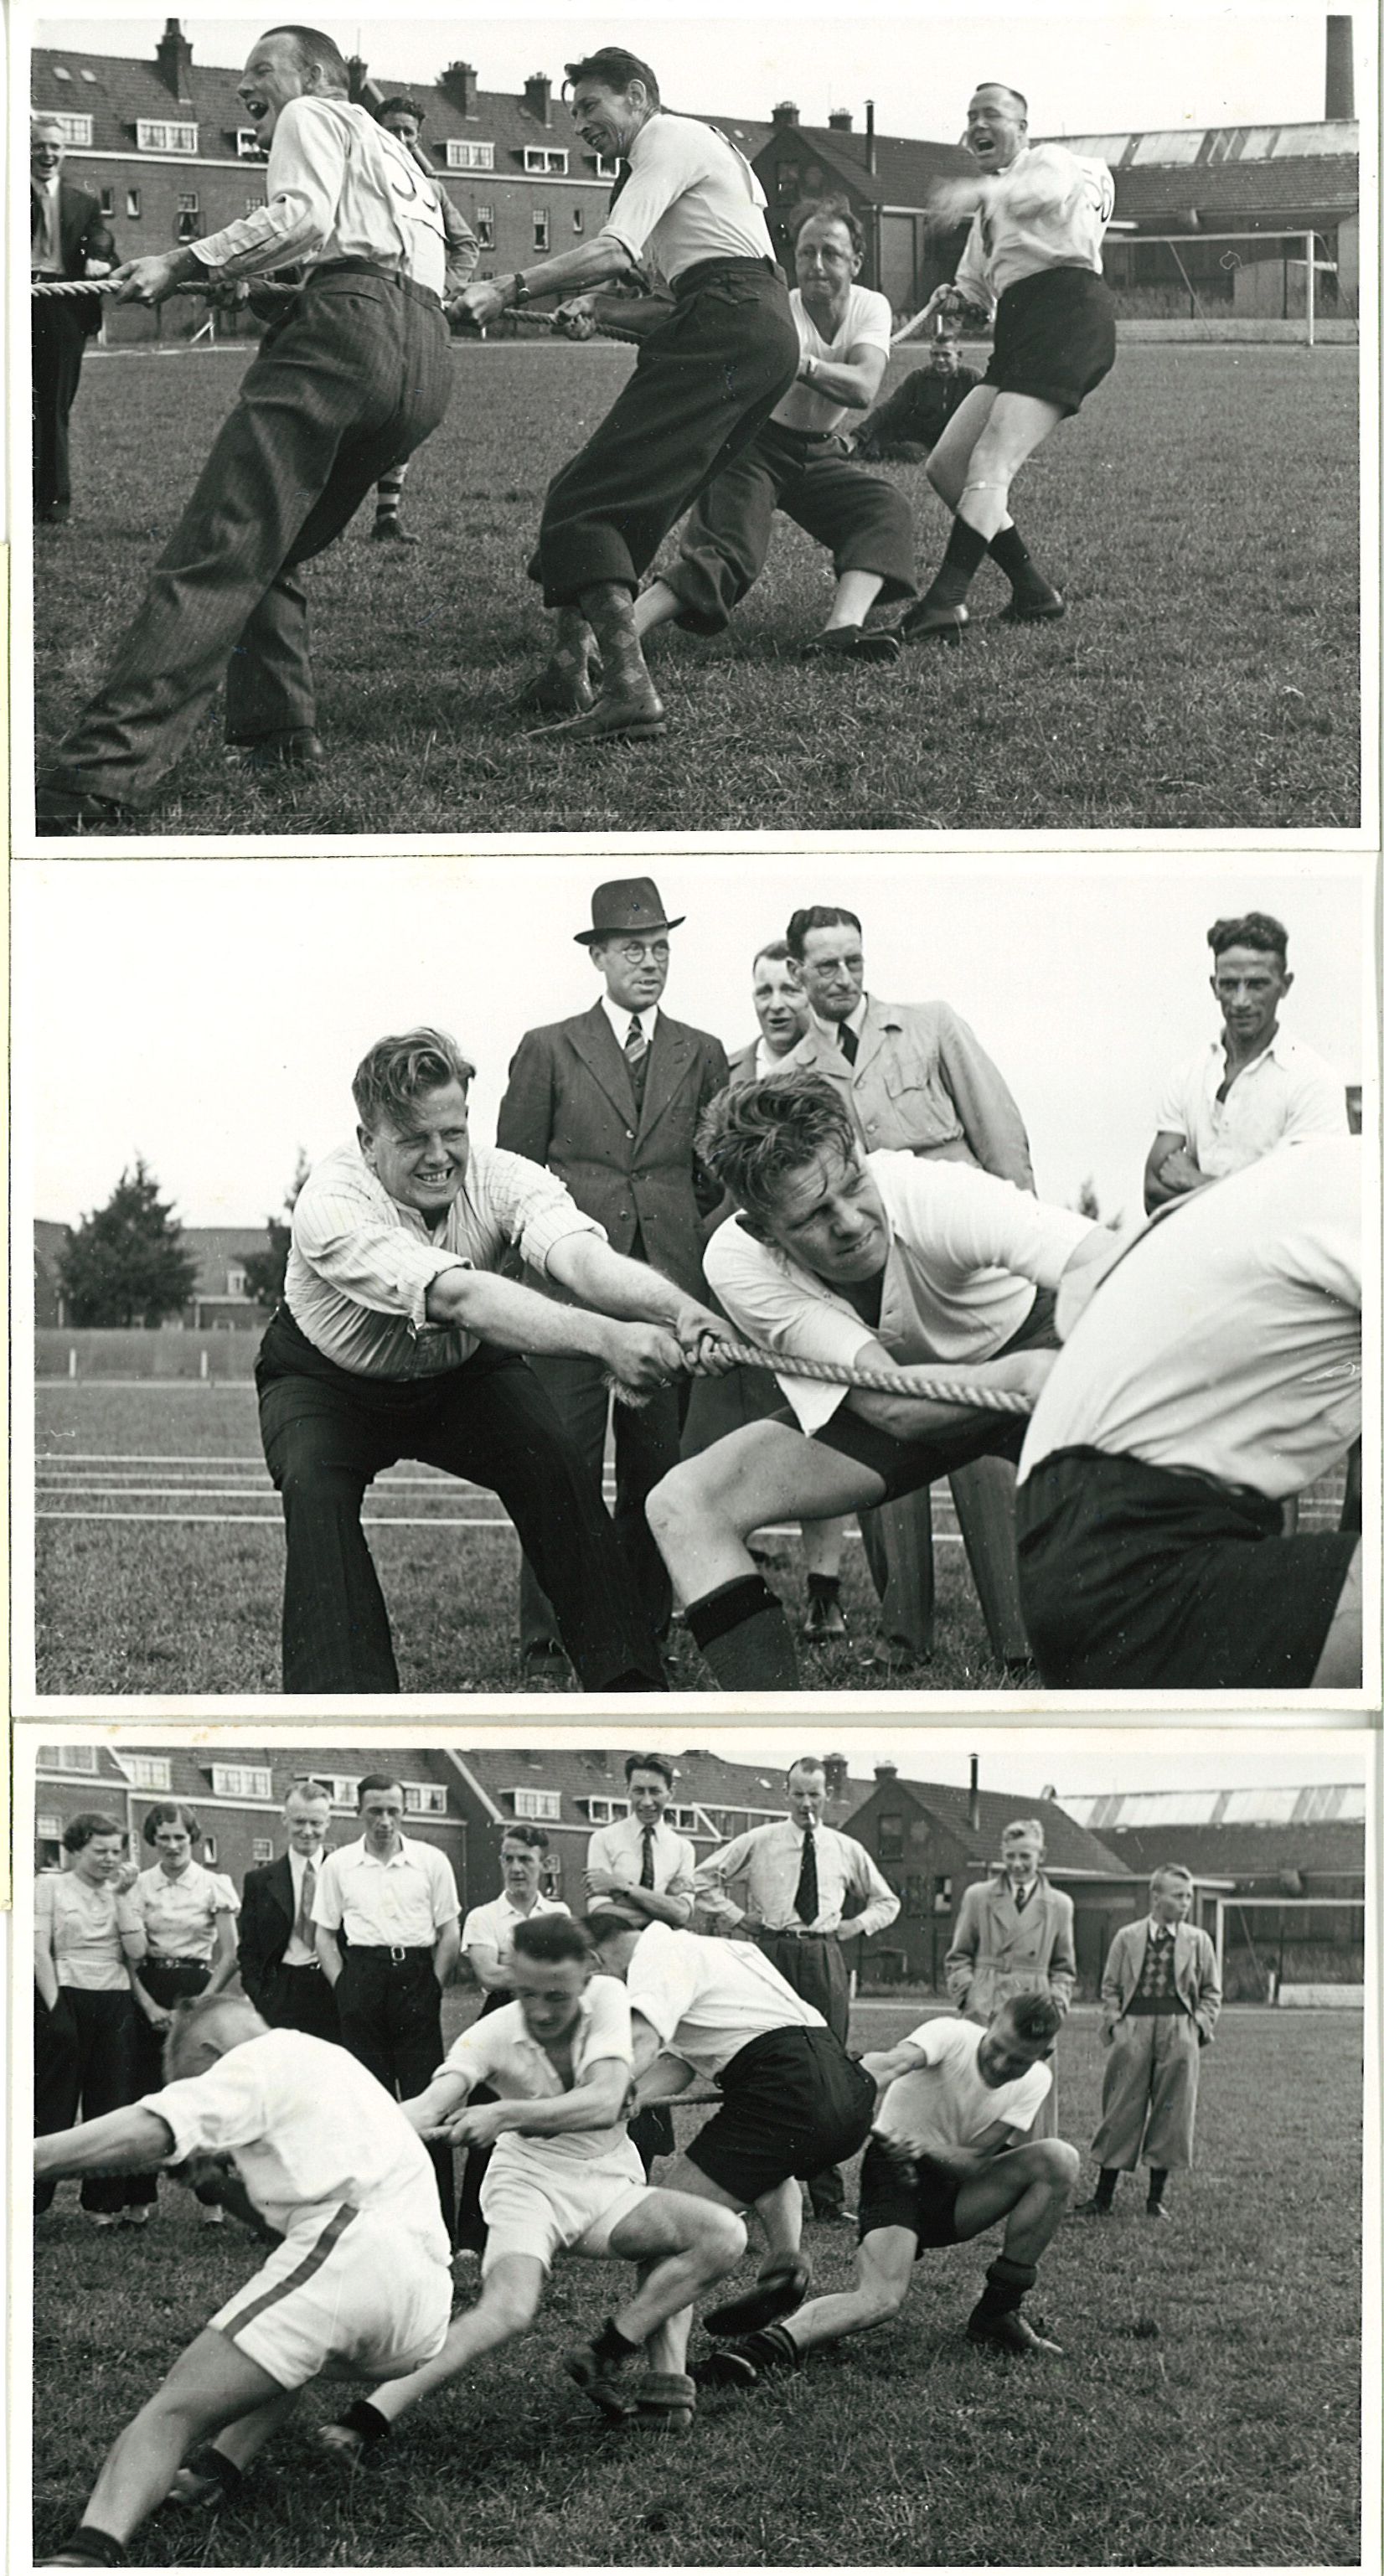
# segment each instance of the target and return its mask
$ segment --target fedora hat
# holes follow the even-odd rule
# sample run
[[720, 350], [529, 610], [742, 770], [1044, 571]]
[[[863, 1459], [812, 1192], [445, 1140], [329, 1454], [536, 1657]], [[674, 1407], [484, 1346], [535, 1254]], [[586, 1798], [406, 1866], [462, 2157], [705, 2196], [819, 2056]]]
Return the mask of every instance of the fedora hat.
[[592, 928], [573, 934], [577, 943], [589, 946], [621, 933], [646, 935], [653, 930], [669, 930], [682, 925], [685, 915], [669, 920], [653, 878], [641, 877], [632, 879], [612, 880], [597, 886], [591, 898]]

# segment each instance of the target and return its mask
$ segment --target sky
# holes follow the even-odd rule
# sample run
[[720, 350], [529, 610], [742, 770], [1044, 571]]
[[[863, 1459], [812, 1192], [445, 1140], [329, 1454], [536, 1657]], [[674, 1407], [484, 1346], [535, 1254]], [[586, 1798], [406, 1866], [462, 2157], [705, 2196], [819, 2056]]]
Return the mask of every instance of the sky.
[[[312, 1162], [353, 1132], [349, 1077], [381, 1034], [425, 1023], [449, 1029], [478, 1066], [472, 1133], [490, 1143], [507, 1065], [523, 1030], [590, 1008], [599, 980], [572, 934], [589, 923], [589, 889], [604, 873], [635, 874], [639, 858], [418, 857], [32, 861], [12, 870], [16, 1212], [69, 1222], [105, 1202], [124, 1168], [141, 1154], [186, 1224], [259, 1226], [279, 1205], [301, 1144]], [[1107, 1219], [1136, 1214], [1162, 1077], [1216, 1032], [1205, 932], [1214, 917], [1259, 907], [1287, 922], [1295, 980], [1282, 1023], [1356, 1082], [1365, 1068], [1366, 865], [1344, 858], [1195, 853], [1164, 857], [821, 856], [657, 853], [651, 864], [669, 912], [688, 916], [672, 940], [669, 1010], [736, 1047], [755, 1033], [749, 998], [751, 956], [804, 901], [846, 904], [862, 917], [869, 987], [890, 1002], [945, 998], [968, 1021], [1007, 1079], [1030, 1128], [1039, 1194], [1069, 1205], [1090, 1176]]]
[[[327, 30], [391, 79], [431, 81], [451, 59], [468, 58], [478, 69], [481, 88], [518, 93], [526, 76], [540, 69], [558, 80], [563, 60], [597, 42], [620, 42], [652, 61], [670, 106], [767, 118], [776, 101], [794, 99], [806, 122], [823, 123], [832, 107], [851, 107], [863, 127], [865, 98], [872, 95], [881, 132], [950, 140], [958, 135], [969, 91], [979, 78], [1001, 78], [1030, 96], [1033, 132], [1050, 134], [1316, 119], [1323, 113], [1325, 12], [1260, 4], [1173, 11], [1097, 6], [978, 15], [895, 0], [860, 14], [810, 0], [793, 13], [755, 16], [692, 13], [658, 0], [633, 13], [593, 11], [587, 0], [541, 12], [474, 18], [438, 1], [383, 19], [325, 12]], [[164, 14], [140, 18], [87, 2], [79, 11], [47, 10], [34, 20], [34, 42], [151, 57]], [[197, 60], [238, 66], [265, 21], [228, 17], [195, 5], [180, 12]], [[1370, 19], [1361, 14], [1355, 37], [1357, 96], [1368, 96]]]

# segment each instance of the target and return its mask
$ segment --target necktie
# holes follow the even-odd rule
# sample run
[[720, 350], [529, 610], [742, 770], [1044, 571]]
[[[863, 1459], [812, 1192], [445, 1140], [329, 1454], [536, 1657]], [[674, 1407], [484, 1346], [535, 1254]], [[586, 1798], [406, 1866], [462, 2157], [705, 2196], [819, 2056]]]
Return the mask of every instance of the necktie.
[[641, 1064], [648, 1050], [648, 1041], [643, 1031], [640, 1017], [637, 1013], [632, 1015], [625, 1041], [625, 1058], [631, 1070]]
[[643, 1888], [653, 1890], [655, 1883], [654, 1854], [654, 1826], [647, 1824], [642, 1828], [642, 1855], [639, 1884]]
[[298, 1906], [294, 1924], [294, 1936], [310, 1950], [314, 1947], [313, 1908], [315, 1894], [316, 1864], [309, 1858], [303, 1869]]
[[618, 170], [608, 203], [608, 211], [612, 208], [629, 180], [631, 173], [630, 166], [627, 160], [621, 159], [618, 166]]
[[853, 1067], [857, 1058], [859, 1041], [856, 1033], [844, 1021], [840, 1024], [839, 1033], [840, 1047], [849, 1065]]
[[1015, 1886], [1013, 1893], [1014, 1903], [1018, 1912], [1022, 1913], [1028, 1900], [1031, 1890], [1028, 1884]]
[[805, 1829], [799, 1878], [794, 1903], [795, 1911], [800, 1921], [807, 1925], [815, 1922], [819, 1906], [814, 1830], [810, 1825]]

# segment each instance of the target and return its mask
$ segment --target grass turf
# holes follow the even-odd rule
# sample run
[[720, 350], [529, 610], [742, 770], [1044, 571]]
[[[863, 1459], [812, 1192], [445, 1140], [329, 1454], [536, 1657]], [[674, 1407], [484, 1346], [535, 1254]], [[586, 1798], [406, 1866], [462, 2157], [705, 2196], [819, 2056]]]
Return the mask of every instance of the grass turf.
[[[1341, 2013], [1228, 2013], [1203, 2068], [1196, 2175], [1172, 2180], [1172, 2225], [1148, 2226], [1139, 2187], [1126, 2180], [1111, 2222], [1070, 2219], [1057, 2235], [1028, 2304], [1066, 2353], [1016, 2365], [967, 2346], [962, 2329], [998, 2239], [922, 2257], [901, 2318], [741, 2397], [709, 2396], [687, 2442], [605, 2431], [559, 2373], [561, 2351], [592, 2328], [620, 2293], [617, 2267], [560, 2264], [533, 2338], [499, 2353], [419, 2410], [369, 2471], [348, 2482], [318, 2458], [307, 2432], [343, 2401], [314, 2390], [240, 2502], [213, 2519], [165, 2510], [146, 2527], [143, 2563], [225, 2566], [1128, 2566], [1342, 2565], [1358, 2561], [1361, 2017]], [[36, 2237], [34, 2366], [36, 2547], [46, 2549], [76, 2520], [105, 2447], [209, 2313], [255, 2269], [256, 2253], [236, 2228], [201, 2233], [186, 2197], [170, 2186], [146, 2235], [85, 2229], [67, 2184]], [[1088, 2139], [1097, 2109], [1101, 2060], [1094, 2012], [1077, 2011], [1059, 2043], [1062, 2133]], [[819, 2289], [846, 2286], [852, 2258], [850, 2230], [807, 2228]], [[917, 2006], [857, 2007], [853, 2044], [887, 2047], [918, 2020]], [[706, 2114], [678, 2113], [684, 2135]]]
[[[216, 1461], [259, 1458], [254, 1390], [221, 1385], [79, 1385], [39, 1382], [36, 1449], [63, 1458], [205, 1458], [208, 1469], [171, 1469], [165, 1482], [236, 1486], [237, 1492], [187, 1497], [188, 1513], [262, 1515], [267, 1527], [176, 1521], [179, 1502], [142, 1494], [41, 1491], [40, 1508], [169, 1513], [168, 1522], [39, 1521], [36, 1536], [37, 1681], [40, 1692], [71, 1696], [141, 1693], [241, 1695], [278, 1691], [283, 1549], [277, 1502], [263, 1467], [219, 1468]], [[375, 1526], [367, 1531], [390, 1612], [402, 1689], [411, 1694], [533, 1690], [516, 1646], [518, 1547], [507, 1522], [493, 1530]], [[802, 1687], [825, 1690], [1016, 1688], [989, 1653], [979, 1607], [958, 1546], [936, 1546], [937, 1634], [932, 1662], [889, 1675], [866, 1661], [877, 1643], [877, 1603], [858, 1544], [845, 1550], [842, 1597], [852, 1636], [845, 1646], [801, 1652]], [[475, 1515], [500, 1508], [441, 1478], [436, 1484], [393, 1495], [379, 1484], [366, 1495], [365, 1513]], [[92, 1465], [82, 1480], [107, 1486], [159, 1484], [159, 1467]], [[678, 1632], [676, 1688], [700, 1692], [714, 1686], [693, 1645]], [[784, 1540], [792, 1569], [770, 1575], [798, 1617], [807, 1605], [798, 1542]], [[64, 1488], [80, 1471], [62, 1466], [53, 1480]], [[943, 1487], [933, 1507], [939, 1531], [945, 1514]]]
[[[548, 477], [595, 425], [629, 372], [630, 354], [612, 344], [458, 346], [449, 418], [416, 460], [404, 507], [419, 548], [372, 546], [366, 512], [309, 574], [319, 650], [320, 721], [335, 758], [309, 784], [256, 787], [227, 760], [214, 721], [200, 730], [146, 827], [161, 836], [803, 831], [1342, 829], [1359, 823], [1357, 352], [1346, 348], [1127, 345], [1112, 378], [1027, 467], [1016, 490], [1020, 527], [1072, 603], [1064, 624], [1016, 631], [994, 622], [1007, 590], [993, 570], [981, 572], [964, 650], [913, 649], [896, 668], [805, 666], [798, 649], [822, 622], [830, 585], [822, 550], [781, 521], [769, 566], [723, 640], [660, 636], [652, 651], [671, 726], [661, 741], [586, 753], [527, 738], [510, 705], [549, 631], [524, 569]], [[244, 359], [128, 354], [90, 360], [74, 422], [77, 521], [65, 535], [38, 530], [37, 713], [41, 755], [95, 684], [238, 384]], [[915, 512], [923, 575], [939, 560], [947, 521], [919, 466], [892, 467]], [[169, 420], [176, 414], [179, 471], [170, 472]]]

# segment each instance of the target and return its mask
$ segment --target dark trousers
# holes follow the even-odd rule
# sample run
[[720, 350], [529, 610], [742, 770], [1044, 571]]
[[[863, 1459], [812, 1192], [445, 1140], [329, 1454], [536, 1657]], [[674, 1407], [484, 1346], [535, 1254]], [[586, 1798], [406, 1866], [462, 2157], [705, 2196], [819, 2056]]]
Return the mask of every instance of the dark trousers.
[[[756, 1943], [801, 1998], [822, 2014], [835, 2038], [844, 2046], [848, 2037], [850, 2016], [849, 1977], [838, 1939], [810, 1940], [761, 1928], [755, 1932]], [[808, 2179], [807, 2188], [813, 2214], [830, 2219], [840, 2217], [844, 2208], [844, 2184], [839, 2168], [831, 2165]]]
[[418, 1459], [493, 1490], [504, 1504], [555, 1608], [562, 1638], [585, 1689], [610, 1688], [637, 1674], [642, 1688], [664, 1688], [656, 1645], [639, 1613], [608, 1517], [591, 1495], [589, 1474], [524, 1361], [486, 1347], [455, 1370], [412, 1381], [373, 1379], [346, 1372], [316, 1350], [282, 1308], [266, 1330], [256, 1368], [262, 1437], [271, 1476], [282, 1497], [287, 1541], [283, 1631], [284, 1689], [295, 1693], [395, 1693], [400, 1688], [385, 1603], [359, 1517], [368, 1482], [402, 1457]]
[[794, 430], [770, 419], [701, 493], [682, 536], [678, 558], [665, 577], [685, 606], [677, 623], [699, 634], [719, 633], [762, 570], [768, 557], [776, 512], [782, 512], [831, 552], [836, 576], [853, 569], [882, 575], [884, 600], [903, 600], [916, 596], [912, 514], [902, 494], [892, 483], [845, 458], [838, 438]]
[[[678, 1463], [690, 1382], [656, 1391], [645, 1405], [612, 1404], [602, 1363], [594, 1359], [539, 1356], [528, 1365], [547, 1396], [566, 1439], [580, 1459], [591, 1509], [604, 1512], [602, 1481], [608, 1417], [613, 1414], [615, 1470], [614, 1535], [644, 1620], [656, 1638], [666, 1633], [673, 1608], [668, 1573], [645, 1520], [644, 1505], [650, 1490]], [[547, 1593], [527, 1555], [521, 1568], [519, 1614], [521, 1648], [558, 1636], [559, 1624]]]
[[253, 362], [134, 620], [118, 644], [106, 681], [58, 747], [51, 775], [55, 782], [140, 807], [152, 801], [224, 679], [227, 738], [240, 743], [316, 723], [306, 593], [294, 570], [338, 537], [384, 470], [412, 452], [445, 415], [451, 382], [448, 334], [440, 310], [384, 275], [345, 267], [311, 281]]
[[[1015, 1470], [1007, 1458], [983, 1457], [953, 1471], [949, 1481], [968, 1563], [983, 1613], [991, 1650], [998, 1661], [1013, 1664], [1027, 1657], [1028, 1647], [1019, 1601], [1015, 1525]], [[935, 1580], [930, 1489], [925, 1487], [859, 1516], [866, 1556], [881, 1603], [880, 1629], [886, 1638], [901, 1641], [921, 1660], [931, 1655], [934, 1634]]]
[[[37, 1995], [35, 2001], [35, 2133], [47, 2136], [76, 2124], [79, 2105], [84, 2122], [129, 2105], [142, 2090], [135, 2076], [136, 2008], [130, 1992], [62, 1988], [51, 2014]], [[153, 2196], [147, 2176], [90, 2175], [81, 2183], [81, 2208], [95, 2214], [113, 2214]], [[50, 2207], [58, 2184], [50, 2177], [35, 2185], [34, 2206], [39, 2213]]]
[[35, 298], [31, 308], [33, 475], [33, 503], [36, 514], [70, 506], [69, 419], [77, 391], [88, 336], [83, 319], [75, 307], [82, 299]]
[[270, 2027], [296, 2029], [339, 2045], [341, 2036], [336, 1999], [328, 1979], [322, 1970], [308, 1966], [289, 1967], [282, 1964], [270, 1974], [255, 2004]]
[[[210, 1979], [210, 1966], [178, 1961], [164, 1961], [151, 1956], [140, 1964], [137, 1972], [141, 1986], [154, 2002], [169, 2010], [182, 2001], [192, 1999], [204, 1991]], [[167, 2033], [151, 2024], [138, 2005], [134, 2015], [135, 2039], [134, 2098], [161, 2088], [165, 2080], [163, 2060]], [[132, 2205], [157, 2202], [158, 2186], [155, 2174], [133, 2177], [127, 2197]]]
[[[334, 1990], [342, 2044], [398, 2101], [413, 2098], [427, 2087], [442, 2060], [441, 1999], [430, 1950], [409, 1950], [396, 1960], [387, 1950], [351, 1946], [346, 1951], [342, 1972]], [[430, 2148], [444, 2221], [451, 2238], [455, 2228], [455, 2199], [451, 2147], [441, 2145]]]
[[801, 353], [782, 278], [763, 261], [706, 261], [678, 283], [672, 315], [641, 341], [633, 373], [604, 420], [548, 487], [530, 577], [542, 582], [547, 607], [575, 604], [588, 586], [613, 581], [634, 590], [664, 538], [706, 485], [752, 437], [796, 376]]

